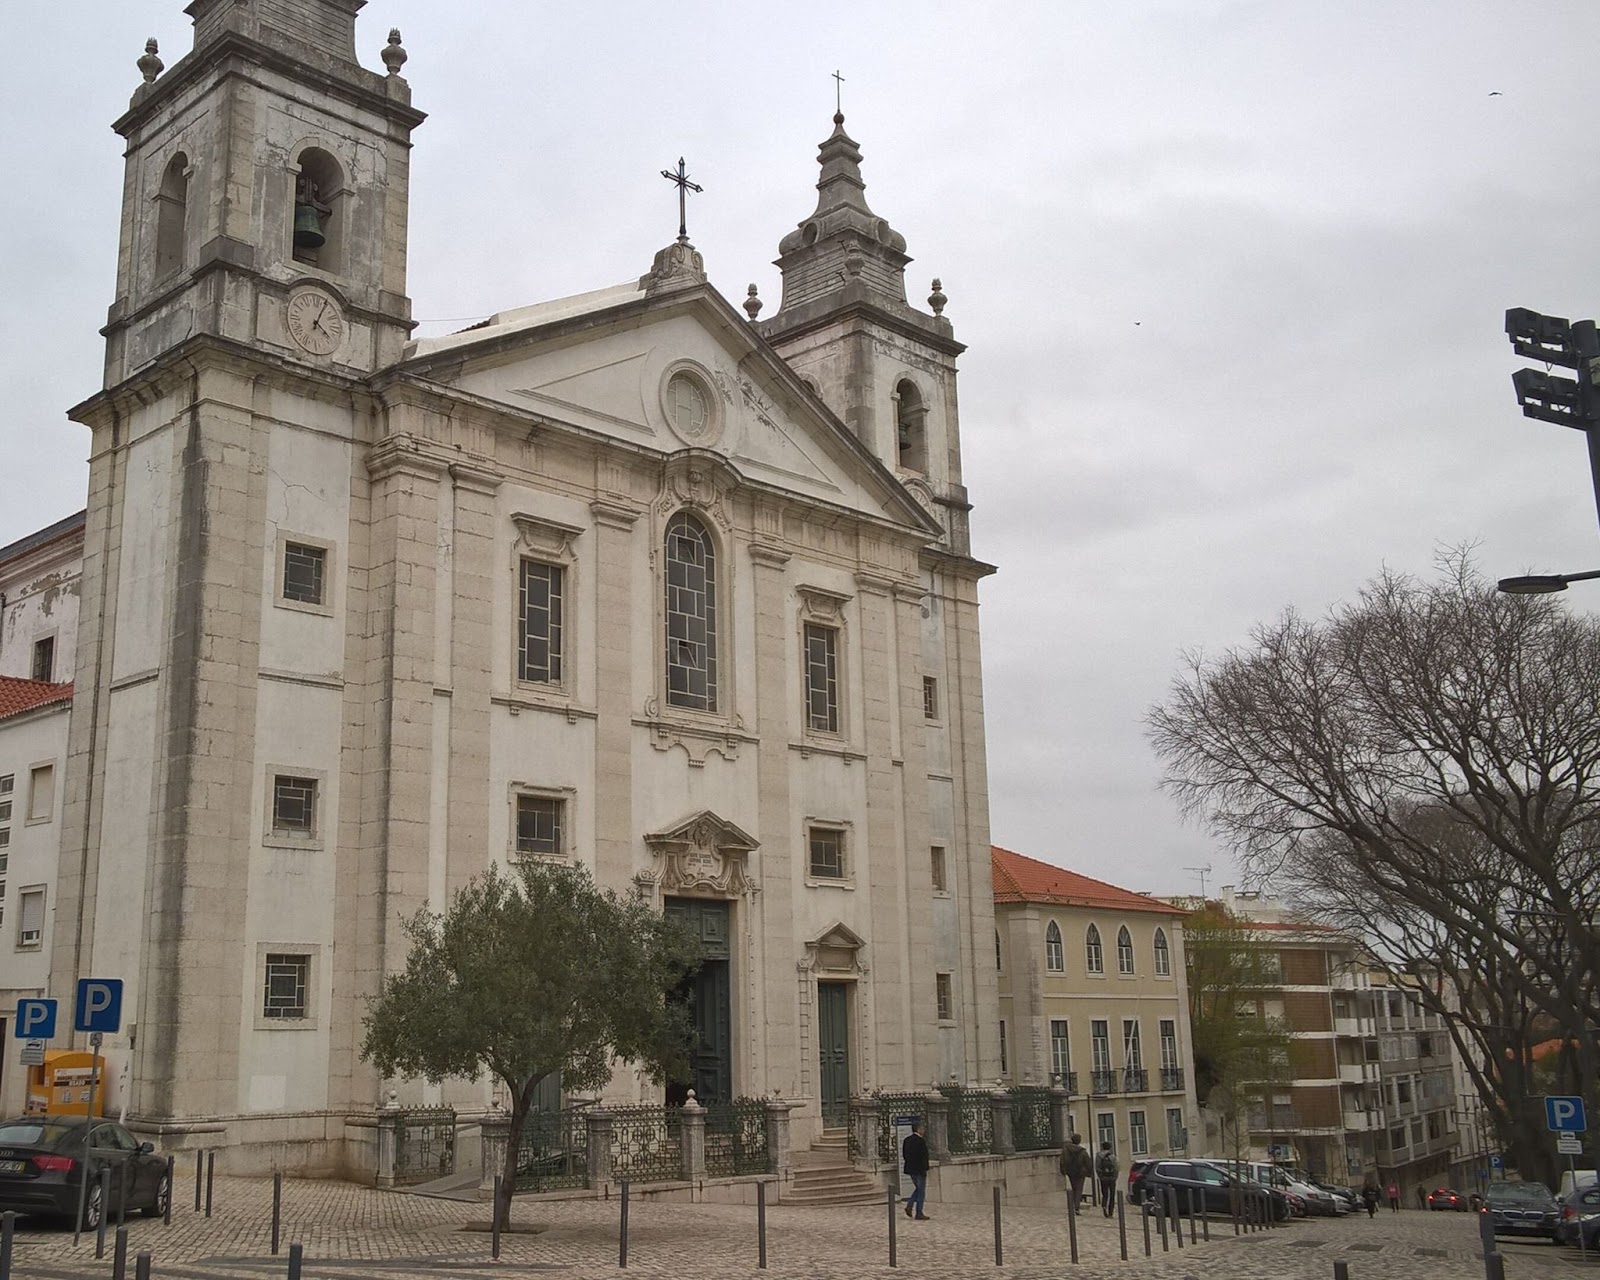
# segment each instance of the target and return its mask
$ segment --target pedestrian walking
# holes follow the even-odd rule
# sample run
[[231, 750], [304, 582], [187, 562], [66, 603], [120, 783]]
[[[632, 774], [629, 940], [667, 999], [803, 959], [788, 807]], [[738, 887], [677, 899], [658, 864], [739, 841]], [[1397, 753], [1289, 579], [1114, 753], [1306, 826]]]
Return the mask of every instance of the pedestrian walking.
[[1098, 1185], [1098, 1195], [1104, 1216], [1108, 1218], [1114, 1215], [1116, 1204], [1116, 1189], [1119, 1172], [1119, 1165], [1112, 1151], [1111, 1143], [1107, 1141], [1101, 1143], [1101, 1150], [1095, 1158], [1094, 1170]]
[[1378, 1207], [1379, 1195], [1378, 1189], [1375, 1184], [1367, 1183], [1363, 1188], [1361, 1195], [1362, 1202], [1370, 1219], [1374, 1218]]
[[1398, 1213], [1401, 1209], [1401, 1194], [1397, 1182], [1391, 1181], [1387, 1187], [1387, 1196], [1391, 1212]]
[[1092, 1171], [1093, 1161], [1090, 1154], [1082, 1144], [1081, 1134], [1072, 1132], [1063, 1148], [1059, 1163], [1060, 1171], [1068, 1180], [1071, 1210], [1076, 1215], [1080, 1209], [1084, 1184]]
[[924, 1212], [927, 1174], [929, 1167], [929, 1154], [925, 1136], [926, 1122], [920, 1119], [914, 1123], [912, 1131], [905, 1139], [902, 1145], [903, 1169], [914, 1185], [912, 1193], [905, 1203], [905, 1214], [917, 1220], [928, 1220]]

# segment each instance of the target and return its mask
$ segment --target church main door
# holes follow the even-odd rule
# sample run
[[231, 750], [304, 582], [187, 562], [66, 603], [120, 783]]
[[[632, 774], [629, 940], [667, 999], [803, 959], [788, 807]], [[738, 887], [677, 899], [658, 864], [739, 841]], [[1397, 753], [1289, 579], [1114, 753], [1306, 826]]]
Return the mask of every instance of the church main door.
[[848, 984], [840, 982], [818, 982], [819, 1073], [821, 1084], [821, 1106], [824, 1129], [846, 1128], [848, 1122], [849, 1088]]
[[678, 898], [665, 899], [666, 914], [683, 922], [700, 942], [705, 957], [699, 968], [685, 979], [669, 998], [689, 1006], [694, 1030], [686, 1079], [668, 1081], [666, 1096], [667, 1105], [681, 1105], [692, 1087], [700, 1104], [732, 1100], [732, 1077], [730, 904], [725, 901]]

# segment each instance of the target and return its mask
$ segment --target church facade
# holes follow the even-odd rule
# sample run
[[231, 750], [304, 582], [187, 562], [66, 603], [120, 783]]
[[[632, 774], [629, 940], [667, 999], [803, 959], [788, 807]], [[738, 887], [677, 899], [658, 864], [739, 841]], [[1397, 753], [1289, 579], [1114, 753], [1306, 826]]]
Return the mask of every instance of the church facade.
[[[534, 857], [585, 864], [603, 886], [640, 893], [690, 922], [705, 943], [692, 1085], [701, 1098], [776, 1095], [795, 1102], [796, 1139], [841, 1124], [850, 1094], [999, 1077], [977, 584], [991, 569], [970, 554], [957, 413], [955, 340], [936, 281], [926, 310], [907, 302], [905, 240], [866, 204], [858, 150], [839, 117], [821, 149], [817, 209], [781, 241], [782, 303], [768, 320], [721, 297], [683, 234], [628, 283], [507, 312], [451, 336], [414, 340], [406, 287], [408, 163], [417, 126], [398, 32], [380, 50], [387, 75], [358, 64], [355, 0], [193, 0], [194, 49], [168, 70], [150, 48], [131, 107], [115, 126], [128, 145], [116, 293], [108, 319], [105, 388], [72, 411], [94, 437], [49, 969], [54, 995], [85, 975], [123, 977], [127, 1013], [106, 1049], [133, 1122], [181, 1141], [186, 1131], [304, 1169], [346, 1167], [359, 1128], [386, 1099], [486, 1106], [488, 1083], [382, 1080], [358, 1057], [366, 999], [407, 954], [400, 920], [449, 896], [490, 864]], [[655, 1102], [663, 1090], [623, 1068], [605, 1097]]]

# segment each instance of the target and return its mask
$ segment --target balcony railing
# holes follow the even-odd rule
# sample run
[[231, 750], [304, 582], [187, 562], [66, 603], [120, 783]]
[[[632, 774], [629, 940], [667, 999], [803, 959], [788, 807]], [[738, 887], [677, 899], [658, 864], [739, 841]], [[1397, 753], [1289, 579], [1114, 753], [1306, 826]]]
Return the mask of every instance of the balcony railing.
[[1163, 1092], [1181, 1092], [1184, 1088], [1184, 1070], [1180, 1067], [1163, 1067], [1160, 1072], [1161, 1088]]
[[1079, 1096], [1079, 1073], [1072, 1071], [1061, 1073], [1055, 1073], [1052, 1077], [1052, 1083], [1066, 1091], [1070, 1095]]
[[1149, 1073], [1145, 1068], [1124, 1068], [1123, 1075], [1123, 1092], [1128, 1093], [1142, 1093], [1148, 1091], [1148, 1085]]
[[1096, 1096], [1110, 1095], [1118, 1092], [1118, 1073], [1111, 1070], [1095, 1070], [1090, 1073], [1091, 1081], [1091, 1095]]

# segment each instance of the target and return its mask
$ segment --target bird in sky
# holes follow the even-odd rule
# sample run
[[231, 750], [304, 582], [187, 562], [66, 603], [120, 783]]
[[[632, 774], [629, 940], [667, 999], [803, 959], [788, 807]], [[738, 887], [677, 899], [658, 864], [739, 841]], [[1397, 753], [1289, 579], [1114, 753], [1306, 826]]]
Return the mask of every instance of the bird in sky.
[[1501, 91], [1490, 91], [1488, 95], [1489, 97], [1498, 96], [1504, 96]]

